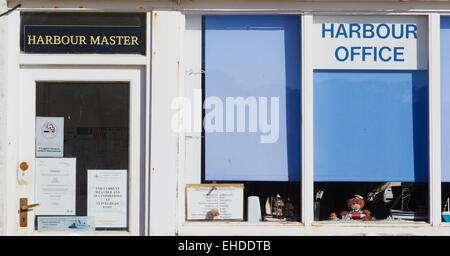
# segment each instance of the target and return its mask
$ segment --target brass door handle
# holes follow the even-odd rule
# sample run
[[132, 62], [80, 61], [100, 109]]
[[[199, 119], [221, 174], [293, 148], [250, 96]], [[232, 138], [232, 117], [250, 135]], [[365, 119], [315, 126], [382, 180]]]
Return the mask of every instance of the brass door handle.
[[19, 218], [20, 227], [27, 227], [28, 225], [28, 209], [41, 205], [39, 203], [33, 204], [28, 205], [28, 199], [26, 198], [20, 198], [19, 204], [20, 204], [19, 216], [20, 220]]
[[28, 209], [41, 205], [38, 203], [34, 204], [26, 205], [23, 205], [19, 208], [24, 211], [28, 210]]

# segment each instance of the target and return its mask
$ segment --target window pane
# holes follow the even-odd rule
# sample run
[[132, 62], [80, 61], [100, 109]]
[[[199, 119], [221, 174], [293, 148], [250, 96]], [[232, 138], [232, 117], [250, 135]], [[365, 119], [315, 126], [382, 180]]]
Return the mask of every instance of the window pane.
[[[100, 203], [105, 205], [102, 215], [95, 215], [95, 224], [98, 230], [128, 230], [127, 197], [120, 200], [120, 205], [106, 205], [110, 202], [118, 203], [115, 198], [120, 186], [120, 193], [127, 195], [127, 181], [129, 161], [129, 83], [121, 82], [96, 83], [48, 82], [38, 82], [36, 88], [36, 116], [52, 119], [59, 117], [64, 117], [64, 135], [63, 158], [76, 158], [76, 167], [75, 212], [67, 215], [84, 216], [92, 216], [92, 205], [88, 207], [89, 197], [93, 199], [93, 195], [89, 196], [89, 189], [97, 189], [89, 186], [93, 178], [105, 179], [95, 182], [101, 182], [108, 191], [97, 191], [101, 197], [106, 198], [112, 195], [111, 199], [106, 199]], [[37, 160], [41, 159], [37, 151]], [[49, 215], [61, 215], [51, 213]]]
[[360, 181], [375, 182], [400, 181], [407, 182], [428, 180], [428, 72], [420, 70], [414, 71], [339, 71], [314, 71], [314, 153], [315, 181]]
[[[301, 98], [300, 17], [291, 15], [233, 15], [227, 16], [213, 15], [204, 17], [204, 52], [205, 84], [205, 104], [213, 103], [211, 109], [205, 108], [205, 137], [204, 141], [205, 163], [205, 179], [210, 181], [214, 180], [233, 181], [296, 181], [300, 180], [301, 144]], [[218, 128], [208, 133], [208, 125]], [[216, 117], [213, 121], [209, 122], [212, 115]], [[240, 124], [244, 126], [243, 130], [239, 131]], [[239, 96], [243, 102], [232, 105], [239, 101]], [[214, 114], [220, 112], [221, 116]], [[246, 116], [241, 119], [241, 114]]]

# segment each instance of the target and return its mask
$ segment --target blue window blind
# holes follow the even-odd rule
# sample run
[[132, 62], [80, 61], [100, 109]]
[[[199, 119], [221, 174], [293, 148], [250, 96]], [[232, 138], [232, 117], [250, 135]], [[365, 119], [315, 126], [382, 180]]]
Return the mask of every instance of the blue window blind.
[[423, 70], [405, 71], [338, 71], [323, 70], [314, 72], [314, 171], [315, 181], [376, 182], [419, 182], [428, 180], [429, 151], [428, 128], [428, 72]]
[[[205, 73], [204, 90], [205, 100], [211, 97], [218, 97], [223, 103], [223, 132], [205, 132], [204, 143], [204, 158], [205, 180], [228, 181], [296, 181], [300, 180], [301, 156], [301, 96], [300, 17], [295, 15], [210, 15], [204, 17], [204, 63]], [[260, 143], [261, 136], [268, 136], [269, 132], [262, 130], [259, 124], [256, 132], [250, 132], [249, 128], [250, 116], [250, 107], [245, 108], [246, 132], [237, 132], [237, 114], [234, 115], [234, 132], [226, 132], [226, 97], [242, 97], [246, 99], [253, 96], [261, 107], [260, 97], [266, 97], [267, 103], [268, 123], [274, 120], [273, 115], [278, 114], [280, 122], [272, 122], [273, 137], [277, 133], [277, 139], [272, 143]], [[279, 112], [271, 113], [271, 97], [277, 97], [279, 101]], [[273, 125], [278, 125], [278, 132], [273, 131]], [[205, 118], [213, 108], [205, 110]]]
[[441, 47], [440, 51], [441, 55], [440, 59], [441, 63], [441, 99], [441, 154], [442, 168], [441, 166], [442, 180], [444, 182], [450, 182], [450, 113], [450, 47], [449, 43], [450, 37], [450, 17], [442, 16], [441, 19], [441, 36], [440, 34]]

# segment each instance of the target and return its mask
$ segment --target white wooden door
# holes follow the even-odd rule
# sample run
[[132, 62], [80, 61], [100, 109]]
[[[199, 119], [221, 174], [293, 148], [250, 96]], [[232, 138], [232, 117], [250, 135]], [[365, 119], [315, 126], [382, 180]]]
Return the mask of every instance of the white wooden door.
[[[19, 108], [17, 132], [18, 136], [18, 160], [16, 194], [14, 200], [20, 209], [20, 198], [27, 198], [27, 205], [41, 204], [26, 210], [19, 210], [17, 216], [17, 235], [68, 235], [72, 234], [127, 235], [139, 235], [143, 225], [142, 214], [144, 200], [141, 194], [144, 184], [143, 179], [142, 160], [145, 129], [142, 128], [144, 114], [145, 76], [143, 68], [123, 67], [45, 66], [47, 67], [25, 67], [21, 68], [19, 90], [20, 98], [15, 106]], [[106, 187], [112, 190], [107, 193], [117, 193], [116, 197], [125, 199], [125, 202], [111, 197], [99, 200], [100, 194], [92, 196]], [[81, 222], [70, 228], [63, 222], [90, 215], [95, 218], [80, 218]], [[104, 178], [101, 182], [88, 177], [89, 172], [98, 178], [98, 170], [105, 170]], [[55, 138], [62, 138], [62, 145], [56, 140], [43, 142], [50, 133]], [[64, 127], [53, 127], [58, 117], [63, 119]], [[94, 219], [94, 228], [83, 229], [89, 224], [82, 221]], [[27, 225], [23, 227], [23, 220], [20, 213], [25, 211], [27, 216]], [[41, 116], [40, 121], [49, 122], [51, 130], [41, 122], [37, 125], [37, 116]], [[70, 166], [70, 158], [74, 159], [76, 167]], [[95, 205], [106, 204], [104, 208], [95, 209]], [[126, 174], [117, 176], [121, 169]], [[55, 164], [62, 167], [56, 171]]]

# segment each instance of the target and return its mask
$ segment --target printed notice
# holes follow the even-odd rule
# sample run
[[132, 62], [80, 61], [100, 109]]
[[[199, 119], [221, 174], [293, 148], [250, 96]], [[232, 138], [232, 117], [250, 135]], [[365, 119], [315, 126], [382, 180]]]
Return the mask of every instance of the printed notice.
[[36, 117], [36, 131], [35, 135], [36, 139], [36, 157], [63, 157], [64, 141], [64, 117]]
[[75, 215], [76, 186], [76, 158], [36, 158], [36, 202], [40, 202], [40, 206], [36, 207], [36, 215]]
[[127, 170], [88, 170], [88, 216], [92, 216], [95, 217], [95, 228], [127, 228]]
[[244, 188], [242, 184], [202, 184], [200, 185], [187, 185], [186, 190], [187, 216], [187, 220], [243, 220], [243, 190]]
[[37, 230], [42, 231], [94, 231], [94, 218], [85, 216], [78, 216], [70, 217], [66, 216], [62, 217], [58, 216], [39, 216], [37, 219]]

